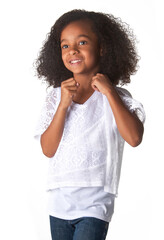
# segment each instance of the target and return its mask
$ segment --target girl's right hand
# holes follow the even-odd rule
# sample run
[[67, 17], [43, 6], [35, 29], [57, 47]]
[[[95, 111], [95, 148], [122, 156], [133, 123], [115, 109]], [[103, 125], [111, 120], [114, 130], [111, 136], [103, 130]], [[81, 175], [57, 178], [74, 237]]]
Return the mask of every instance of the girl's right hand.
[[79, 82], [78, 84], [74, 78], [71, 78], [66, 80], [61, 83], [61, 95], [60, 106], [62, 106], [62, 108], [66, 109], [71, 105], [73, 97], [76, 95], [78, 87], [79, 87]]

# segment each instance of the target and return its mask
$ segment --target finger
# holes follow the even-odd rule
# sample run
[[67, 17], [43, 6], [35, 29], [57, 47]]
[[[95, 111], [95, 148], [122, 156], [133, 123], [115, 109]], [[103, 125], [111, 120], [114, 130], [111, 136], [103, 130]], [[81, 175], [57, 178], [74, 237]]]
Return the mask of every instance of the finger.
[[72, 79], [72, 80], [64, 84], [67, 86], [80, 86], [80, 84], [74, 79]]
[[77, 92], [78, 91], [72, 91], [70, 92], [72, 99], [75, 95], [76, 97]]
[[103, 76], [103, 74], [99, 73], [95, 74], [98, 75]]
[[92, 78], [91, 84], [96, 84], [99, 79], [97, 78], [93, 79]]
[[79, 86], [68, 86], [67, 89], [70, 90], [77, 91], [78, 87]]
[[73, 82], [76, 83], [76, 80], [73, 78], [69, 78], [71, 79], [68, 79], [62, 82], [62, 84], [65, 84], [63, 85], [68, 84]]
[[98, 79], [101, 77], [98, 75], [94, 76], [93, 75], [92, 79], [95, 79], [93, 80]]
[[78, 86], [79, 85], [81, 85], [74, 79], [76, 78], [71, 78], [69, 79], [64, 81], [64, 83], [69, 83], [73, 82], [74, 84]]
[[68, 91], [72, 94], [76, 94], [78, 92], [74, 90], [72, 90]]
[[94, 82], [91, 84], [92, 88], [96, 89], [94, 88], [96, 88], [96, 84], [95, 86]]
[[63, 81], [63, 83], [73, 81], [71, 80], [75, 80], [73, 77], [68, 79], [67, 79]]
[[92, 88], [97, 91], [99, 91], [99, 89], [94, 85], [93, 84]]

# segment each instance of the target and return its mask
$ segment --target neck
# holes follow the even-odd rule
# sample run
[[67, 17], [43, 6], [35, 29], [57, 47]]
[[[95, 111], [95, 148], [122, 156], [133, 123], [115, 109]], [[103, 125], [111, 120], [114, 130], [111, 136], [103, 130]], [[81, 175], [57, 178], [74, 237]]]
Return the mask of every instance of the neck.
[[91, 86], [92, 77], [97, 74], [98, 71], [93, 72], [88, 74], [74, 74], [74, 77], [76, 81], [80, 84], [80, 88], [82, 91], [82, 89], [86, 91], [93, 90], [93, 88]]

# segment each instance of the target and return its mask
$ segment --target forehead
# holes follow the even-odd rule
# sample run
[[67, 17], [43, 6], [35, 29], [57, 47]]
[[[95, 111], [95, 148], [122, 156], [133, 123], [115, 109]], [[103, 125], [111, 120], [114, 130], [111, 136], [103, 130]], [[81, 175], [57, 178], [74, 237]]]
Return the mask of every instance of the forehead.
[[91, 21], [86, 19], [87, 20], [80, 20], [69, 23], [63, 30], [61, 33], [61, 40], [63, 39], [67, 39], [73, 37], [81, 35], [86, 35], [90, 37], [91, 38], [97, 38], [96, 34], [93, 31], [92, 27], [93, 25]]

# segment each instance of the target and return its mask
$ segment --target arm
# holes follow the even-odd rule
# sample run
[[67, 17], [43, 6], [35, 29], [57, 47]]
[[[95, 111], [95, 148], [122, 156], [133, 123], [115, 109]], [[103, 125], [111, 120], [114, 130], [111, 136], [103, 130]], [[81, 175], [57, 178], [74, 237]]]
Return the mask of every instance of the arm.
[[141, 143], [144, 129], [142, 123], [135, 114], [136, 113], [131, 113], [126, 107], [122, 101], [120, 97], [114, 88], [107, 91], [106, 96], [109, 102], [113, 112], [117, 126], [121, 136], [125, 139], [124, 140], [132, 146], [135, 147], [139, 145]]
[[114, 115], [118, 130], [119, 130], [120, 134], [124, 139], [124, 140], [132, 146], [135, 147], [139, 145], [141, 143], [144, 129], [142, 123], [135, 114], [136, 113], [131, 113], [126, 107], [115, 89], [108, 79], [108, 77], [102, 74], [97, 74], [97, 75], [93, 77], [91, 85], [94, 89], [99, 91], [103, 93], [107, 98], [108, 100]]
[[66, 115], [68, 107], [70, 106], [72, 102], [72, 97], [77, 94], [76, 93], [78, 87], [76, 81], [72, 78], [62, 82], [61, 87], [61, 99], [59, 105], [55, 114], [52, 121], [49, 126], [46, 130], [41, 136], [41, 145], [43, 153], [48, 157], [53, 157], [56, 152], [62, 137], [63, 133]]
[[67, 109], [63, 108], [59, 103], [59, 105], [53, 119], [51, 123], [47, 129], [41, 136], [41, 145], [43, 153], [48, 157], [53, 157], [57, 149], [63, 134], [63, 132], [65, 120]]

